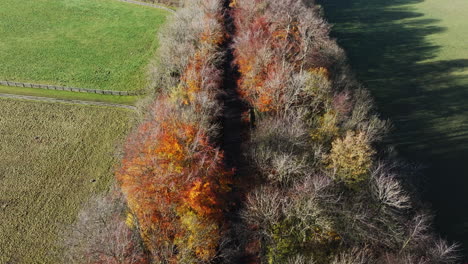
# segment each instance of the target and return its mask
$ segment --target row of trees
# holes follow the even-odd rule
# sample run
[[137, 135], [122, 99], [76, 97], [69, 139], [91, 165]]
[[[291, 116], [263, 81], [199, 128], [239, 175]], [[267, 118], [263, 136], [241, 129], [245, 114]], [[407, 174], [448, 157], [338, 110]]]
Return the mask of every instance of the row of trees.
[[[438, 238], [431, 229], [431, 217], [407, 187], [404, 177], [408, 170], [397, 163], [383, 148], [377, 148], [389, 125], [375, 114], [369, 94], [354, 81], [346, 63], [345, 54], [329, 36], [330, 27], [322, 17], [320, 8], [311, 0], [197, 0], [187, 1], [184, 8], [179, 9], [160, 37], [161, 46], [153, 77], [158, 92], [143, 109], [145, 117], [126, 142], [121, 165], [116, 174], [119, 187], [108, 196], [94, 198], [80, 215], [66, 242], [68, 248], [67, 263], [331, 263], [335, 264], [396, 263], [453, 263], [457, 260], [456, 247]], [[233, 50], [234, 56], [233, 64], [239, 71], [237, 84], [240, 97], [252, 108], [242, 116], [247, 128], [242, 148], [247, 168], [238, 168], [247, 178], [235, 178], [233, 170], [226, 167], [220, 145], [223, 108], [222, 101], [224, 78], [236, 78], [225, 68]], [[226, 29], [235, 26], [235, 36], [228, 36]]]
[[233, 3], [237, 33], [234, 39], [235, 60], [241, 74], [238, 84], [241, 95], [248, 101], [256, 114], [254, 128], [244, 148], [256, 177], [263, 183], [248, 194], [242, 213], [249, 250], [254, 252], [259, 263], [452, 263], [456, 261], [455, 247], [436, 237], [430, 227], [430, 217], [402, 185], [404, 173], [399, 165], [376, 149], [376, 145], [385, 134], [388, 125], [374, 113], [369, 95], [352, 78], [347, 67], [344, 53], [329, 36], [330, 27], [322, 17], [320, 9], [313, 1], [287, 0], [237, 0]]
[[[68, 244], [73, 248], [68, 259], [83, 263], [83, 255], [88, 263], [210, 263], [218, 257], [222, 238], [226, 230], [224, 213], [230, 206], [227, 197], [231, 189], [232, 171], [224, 166], [224, 155], [217, 145], [216, 140], [219, 136], [218, 120], [221, 113], [221, 106], [218, 98], [221, 92], [223, 70], [221, 65], [226, 53], [220, 48], [226, 41], [224, 26], [223, 7], [218, 0], [191, 1], [175, 15], [173, 22], [166, 28], [161, 39], [167, 42], [160, 51], [160, 61], [157, 81], [161, 90], [145, 109], [145, 119], [129, 137], [126, 143], [121, 166], [116, 175], [121, 194], [112, 194], [113, 198], [105, 197], [96, 200], [110, 199], [106, 207], [91, 203], [78, 219], [74, 234]], [[115, 205], [121, 200], [126, 200], [127, 209]], [[104, 240], [117, 236], [126, 238], [125, 244], [119, 239]], [[93, 220], [101, 218], [102, 225], [93, 225]], [[104, 226], [105, 230], [91, 234]], [[110, 226], [120, 227], [113, 230]]]
[[[149, 115], [147, 119], [130, 138], [126, 148], [121, 170], [116, 175], [127, 201], [132, 227], [138, 229], [152, 260], [157, 263], [209, 263], [216, 258], [224, 230], [224, 212], [228, 207], [227, 196], [230, 190], [232, 172], [224, 167], [223, 154], [216, 145], [215, 140], [218, 136], [217, 120], [220, 114], [220, 103], [216, 100], [220, 93], [223, 71], [220, 66], [223, 62], [224, 52], [220, 49], [225, 40], [222, 7], [218, 0], [206, 0], [190, 4], [178, 19], [184, 21], [187, 27], [179, 31], [166, 31], [166, 41], [171, 41], [171, 46], [185, 46], [181, 55], [176, 51], [165, 53], [171, 56], [161, 68], [173, 70], [170, 75], [180, 77], [176, 82], [167, 81], [166, 89], [159, 94], [149, 110]], [[174, 58], [186, 58], [184, 62], [174, 61]], [[194, 12], [199, 13], [196, 17], [190, 17]]]

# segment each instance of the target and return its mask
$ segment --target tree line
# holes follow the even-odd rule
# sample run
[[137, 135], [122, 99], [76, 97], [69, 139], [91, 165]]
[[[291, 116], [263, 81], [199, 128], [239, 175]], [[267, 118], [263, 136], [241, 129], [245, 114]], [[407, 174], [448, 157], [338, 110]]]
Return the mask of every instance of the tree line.
[[[376, 115], [370, 94], [354, 79], [343, 51], [330, 36], [330, 26], [321, 15], [322, 10], [314, 1], [288, 0], [198, 0], [188, 2], [177, 13], [160, 36], [161, 46], [154, 75], [158, 90], [143, 110], [145, 117], [126, 142], [120, 167], [116, 170], [117, 187], [109, 194], [95, 198], [87, 204], [66, 236], [67, 260], [73, 263], [325, 263], [341, 264], [352, 263], [454, 263], [458, 260], [457, 247], [438, 237], [433, 230], [430, 212], [417, 197], [408, 179], [411, 170], [381, 143], [389, 129], [389, 123]], [[220, 144], [221, 116], [226, 107], [219, 98], [224, 94], [225, 63], [231, 63], [238, 71], [236, 78], [239, 97], [248, 105], [243, 115], [243, 168], [231, 168], [226, 165], [224, 152]], [[229, 61], [228, 49], [233, 50], [233, 61]], [[231, 32], [225, 30], [229, 25], [236, 29]]]

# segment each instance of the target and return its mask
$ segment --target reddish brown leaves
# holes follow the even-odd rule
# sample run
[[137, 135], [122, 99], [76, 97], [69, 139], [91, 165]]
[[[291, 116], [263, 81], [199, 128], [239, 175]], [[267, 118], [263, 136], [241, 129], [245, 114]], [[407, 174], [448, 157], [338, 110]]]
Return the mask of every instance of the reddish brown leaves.
[[169, 96], [159, 96], [155, 101], [150, 111], [148, 120], [140, 125], [137, 132], [130, 138], [126, 146], [126, 153], [117, 176], [127, 200], [129, 207], [147, 247], [151, 252], [155, 260], [172, 263], [192, 263], [211, 260], [216, 257], [222, 235], [224, 222], [224, 212], [228, 207], [226, 198], [230, 190], [232, 172], [226, 169], [223, 163], [223, 154], [213, 143], [210, 137], [215, 131], [214, 121], [219, 107], [216, 98], [220, 92], [222, 70], [219, 66], [223, 54], [218, 51], [226, 37], [221, 25], [221, 13], [213, 13], [213, 6], [206, 2], [205, 29], [199, 37], [198, 48], [191, 58], [181, 78], [180, 85], [168, 92]]

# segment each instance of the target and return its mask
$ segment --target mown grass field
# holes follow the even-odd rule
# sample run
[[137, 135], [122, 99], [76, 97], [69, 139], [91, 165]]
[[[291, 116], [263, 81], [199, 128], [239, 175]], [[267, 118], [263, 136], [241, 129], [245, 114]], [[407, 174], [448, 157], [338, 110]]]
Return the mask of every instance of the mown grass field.
[[147, 83], [147, 66], [158, 45], [156, 34], [169, 15], [168, 11], [111, 0], [2, 0], [0, 4], [0, 79], [13, 81], [52, 84], [85, 88], [116, 90], [134, 90], [144, 88]]
[[[422, 13], [424, 19], [437, 21], [437, 26], [441, 27], [445, 30], [443, 30], [437, 34], [429, 34], [426, 39], [431, 43], [439, 47], [437, 53], [428, 61], [447, 61], [451, 60], [455, 63], [459, 60], [464, 60], [468, 59], [468, 19], [467, 15], [468, 11], [468, 1], [462, 0], [451, 0], [445, 1], [428, 0], [409, 6]], [[453, 74], [464, 77], [468, 77], [468, 68], [466, 64], [461, 63], [458, 65], [454, 65], [454, 69]]]
[[115, 156], [116, 148], [123, 140], [129, 128], [129, 122], [132, 112], [124, 109], [20, 101], [0, 98], [0, 108], [2, 112], [0, 116], [0, 263], [62, 263], [59, 259], [61, 252], [60, 241], [64, 228], [70, 225], [74, 220], [83, 203], [94, 193], [98, 193], [108, 189], [113, 179], [113, 168], [117, 160]]
[[420, 187], [426, 200], [431, 202], [436, 214], [436, 222], [441, 235], [463, 243], [463, 248], [468, 252], [468, 198], [466, 194], [468, 186], [468, 92], [468, 0], [449, 0], [445, 1], [431, 0], [353, 0], [321, 0], [328, 20], [334, 24], [333, 34], [347, 53], [352, 66], [358, 77], [371, 91], [383, 116], [391, 119], [395, 126], [390, 140], [405, 159], [425, 166], [419, 177], [422, 183]]

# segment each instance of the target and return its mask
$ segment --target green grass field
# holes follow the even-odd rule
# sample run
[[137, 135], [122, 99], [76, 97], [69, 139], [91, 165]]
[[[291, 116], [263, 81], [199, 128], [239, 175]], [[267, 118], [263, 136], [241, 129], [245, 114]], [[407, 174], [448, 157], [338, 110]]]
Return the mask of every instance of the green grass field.
[[423, 183], [420, 187], [426, 200], [431, 202], [436, 213], [436, 222], [441, 235], [463, 243], [463, 247], [468, 253], [468, 197], [466, 193], [468, 186], [468, 92], [468, 2], [464, 0], [352, 0], [321, 0], [326, 16], [331, 23], [335, 24], [333, 34], [347, 53], [352, 67], [356, 72], [358, 77], [371, 91], [383, 116], [391, 119], [396, 126], [389, 141], [395, 145], [403, 158], [426, 166], [419, 177]]
[[0, 79], [13, 81], [49, 84], [86, 88], [116, 90], [135, 90], [144, 88], [147, 83], [147, 66], [157, 47], [156, 33], [169, 15], [168, 11], [111, 0], [0, 0]]
[[60, 241], [64, 228], [70, 225], [74, 220], [83, 203], [93, 194], [107, 190], [112, 182], [113, 168], [117, 159], [115, 155], [116, 147], [121, 144], [129, 128], [129, 119], [133, 112], [123, 109], [45, 103], [0, 99], [0, 108], [2, 112], [0, 116], [0, 263], [60, 263]]
[[[424, 20], [425, 19], [438, 21], [437, 26], [445, 29], [437, 34], [431, 34], [427, 36], [426, 40], [439, 48], [434, 57], [428, 61], [455, 61], [462, 59], [468, 59], [468, 19], [467, 15], [468, 11], [468, 1], [462, 0], [450, 0], [446, 1], [426, 0], [426, 1], [410, 6], [418, 12], [422, 12]], [[461, 67], [454, 67], [455, 71], [451, 73], [464, 77], [468, 77], [468, 68], [466, 64]]]

